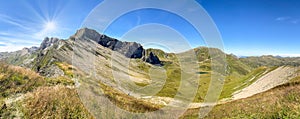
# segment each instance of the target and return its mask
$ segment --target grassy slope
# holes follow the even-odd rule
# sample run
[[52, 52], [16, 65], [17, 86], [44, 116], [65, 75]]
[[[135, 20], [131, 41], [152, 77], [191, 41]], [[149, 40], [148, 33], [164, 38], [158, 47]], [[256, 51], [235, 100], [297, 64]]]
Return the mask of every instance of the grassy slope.
[[[220, 99], [226, 98], [230, 98], [232, 94], [236, 91], [241, 89], [249, 85], [255, 81], [265, 73], [274, 70], [276, 67], [269, 68], [265, 67], [261, 67], [255, 68], [249, 66], [242, 62], [236, 57], [232, 55], [227, 55], [226, 59], [228, 64], [228, 74], [226, 78], [224, 86]], [[180, 78], [181, 76], [181, 70], [175, 54], [165, 53], [163, 51], [154, 49], [148, 49], [148, 51], [154, 52], [164, 63], [164, 68], [167, 72], [167, 77], [166, 82], [164, 86], [161, 91], [157, 94], [158, 96], [169, 97], [173, 97], [177, 92], [179, 86], [181, 82]], [[194, 50], [199, 61], [199, 73], [200, 75], [198, 91], [194, 100], [194, 102], [199, 102], [203, 101], [205, 97], [211, 80], [211, 75], [215, 72], [211, 72], [211, 62], [209, 54], [209, 49], [204, 47], [200, 47], [195, 49]], [[144, 71], [147, 72], [148, 69]], [[216, 49], [211, 49], [214, 50]]]
[[15, 67], [6, 65], [2, 63], [0, 65], [0, 90], [1, 90], [0, 94], [0, 98], [5, 98], [11, 95], [13, 95], [19, 93], [23, 93], [34, 90], [35, 89], [40, 86], [44, 85], [46, 81], [40, 76], [34, 72], [31, 71], [27, 69], [24, 69], [20, 67]]
[[[30, 70], [19, 67], [13, 66], [9, 66], [5, 64], [1, 63], [0, 68], [0, 87], [1, 91], [0, 100], [0, 118], [12, 118], [16, 117], [29, 118], [86, 118], [93, 118], [87, 111], [84, 107], [79, 98], [75, 89], [70, 89], [65, 86], [71, 86], [75, 83], [67, 77], [45, 78]], [[14, 99], [19, 95], [23, 95], [25, 99], [18, 100], [14, 102], [9, 103], [4, 101], [8, 99]]]
[[227, 77], [226, 78], [222, 93], [220, 98], [229, 98], [231, 97], [233, 93], [246, 87], [250, 85], [256, 81], [258, 79], [264, 75], [272, 71], [278, 67], [270, 67], [272, 68], [264, 67], [260, 67], [258, 68], [257, 68], [245, 75], [242, 75], [242, 76], [235, 73], [233, 73]]
[[59, 86], [46, 87], [42, 87], [38, 89], [32, 93], [32, 96], [30, 96], [20, 103], [22, 103], [22, 108], [21, 106], [22, 111], [24, 114], [24, 118], [37, 118], [35, 119], [44, 118], [68, 118], [72, 119], [76, 118], [80, 119], [87, 118], [93, 118], [85, 108], [78, 96], [77, 92], [73, 89], [70, 89], [64, 86], [58, 85]]
[[[74, 85], [74, 83], [69, 79], [73, 77], [71, 70], [74, 70], [74, 68], [66, 63], [55, 62], [53, 63], [63, 70], [66, 76], [55, 78], [50, 79], [46, 78], [46, 83], [35, 87], [40, 87], [39, 89], [33, 88], [35, 90], [29, 90], [22, 93], [30, 91], [36, 96], [30, 98], [24, 102], [27, 106], [23, 111], [25, 112], [25, 116], [40, 118], [42, 114], [50, 115], [57, 114], [57, 117], [71, 117], [73, 116], [78, 117], [85, 116], [90, 117], [86, 110], [82, 108], [82, 105], [78, 102], [79, 100], [78, 96], [72, 96], [67, 99], [63, 101], [58, 101], [66, 95], [71, 95], [75, 94], [75, 90], [66, 88], [63, 86], [58, 88], [62, 90], [48, 91], [44, 89], [55, 89], [57, 85]], [[266, 71], [271, 71], [272, 69], [264, 67], [260, 67], [256, 69], [250, 67], [246, 65], [234, 56], [228, 55], [227, 59], [229, 67], [229, 74], [225, 83], [221, 98], [225, 98], [230, 97], [233, 92], [247, 86], [253, 82], [259, 77]], [[158, 55], [158, 56], [164, 63], [163, 69], [164, 67], [166, 69], [168, 78], [166, 79], [167, 81], [162, 90], [156, 95], [166, 97], [173, 97], [177, 92], [178, 87], [180, 84], [181, 70], [176, 58], [175, 54], [167, 54], [155, 49], [151, 49], [151, 51]], [[158, 107], [150, 105], [130, 97], [125, 94], [113, 90], [103, 84], [102, 88], [105, 92], [106, 96], [111, 100], [117, 103], [117, 105], [128, 110], [140, 112], [141, 111], [156, 110]], [[197, 56], [200, 56], [199, 62], [200, 72], [199, 70], [200, 76], [198, 92], [194, 101], [199, 102], [203, 101], [210, 81], [211, 75], [210, 58], [207, 54], [208, 50], [204, 48], [202, 49], [196, 50]], [[34, 100], [35, 98], [39, 99], [47, 95], [55, 94], [56, 93], [62, 93], [62, 95], [58, 94], [51, 98], [49, 98], [44, 101], [46, 103], [40, 103]], [[35, 111], [35, 106], [31, 105], [40, 105], [42, 110], [45, 112], [40, 112], [41, 115], [30, 115]], [[145, 70], [147, 73], [150, 67], [142, 62], [138, 64], [138, 69]], [[40, 67], [46, 66], [50, 58], [46, 57], [40, 61]], [[75, 102], [75, 108], [69, 105], [70, 101]], [[56, 107], [51, 107], [53, 104], [55, 102]], [[132, 105], [136, 103], [139, 103], [139, 105]], [[42, 93], [34, 92], [36, 91], [40, 91]], [[127, 109], [130, 107], [135, 107], [131, 109]], [[72, 115], [67, 115], [68, 112]], [[139, 84], [142, 85], [148, 85], [146, 84]], [[23, 79], [22, 77], [19, 79]]]
[[[270, 90], [260, 94], [257, 94], [251, 97], [219, 105], [215, 106], [206, 118], [218, 118], [216, 119], [223, 118], [271, 118], [275, 119], [280, 118], [300, 118], [300, 103], [299, 105], [300, 97], [300, 77], [296, 77], [288, 83], [278, 86]], [[190, 110], [185, 114], [184, 118], [198, 118], [199, 109], [193, 109], [195, 110]]]
[[[79, 97], [76, 90], [76, 89], [66, 87], [68, 86], [73, 86], [74, 82], [69, 78], [73, 77], [73, 71], [78, 71], [74, 67], [63, 62], [55, 62], [55, 64], [61, 68], [64, 72], [66, 76], [62, 76], [55, 78], [45, 78], [40, 76], [36, 73], [26, 69], [20, 67], [10, 66], [3, 64], [0, 67], [1, 70], [0, 81], [9, 82], [4, 84], [0, 87], [4, 91], [0, 93], [10, 94], [4, 97], [0, 98], [0, 118], [12, 118], [16, 117], [27, 118], [87, 118], [93, 118], [91, 114], [86, 110]], [[151, 111], [159, 109], [159, 105], [154, 105], [141, 100], [139, 100], [118, 91], [110, 87], [100, 83], [100, 85], [106, 97], [116, 104], [119, 107], [126, 110], [134, 112], [140, 112]], [[26, 97], [24, 99], [17, 101], [12, 104], [6, 104], [5, 101], [7, 99], [13, 99], [16, 95], [14, 94], [23, 95]], [[16, 85], [21, 81], [23, 85]], [[18, 77], [16, 81], [15, 77], [16, 74]], [[77, 75], [81, 73], [76, 72]], [[39, 85], [32, 85], [36, 83]], [[8, 78], [6, 77], [11, 76]]]

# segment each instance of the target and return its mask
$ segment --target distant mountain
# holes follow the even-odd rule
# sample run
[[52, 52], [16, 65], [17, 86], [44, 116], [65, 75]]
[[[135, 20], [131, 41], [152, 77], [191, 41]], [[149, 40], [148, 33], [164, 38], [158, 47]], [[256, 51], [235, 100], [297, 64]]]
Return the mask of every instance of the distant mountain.
[[[28, 67], [32, 67], [33, 60], [38, 56], [40, 57], [44, 55], [50, 48], [58, 50], [62, 47], [68, 46], [70, 48], [74, 47], [72, 43], [79, 40], [93, 41], [96, 43], [113, 51], [115, 51], [129, 58], [137, 58], [142, 59], [147, 62], [153, 64], [162, 64], [161, 59], [169, 59], [174, 60], [177, 54], [173, 53], [165, 53], [164, 51], [156, 49], [144, 49], [142, 45], [138, 43], [134, 42], [124, 42], [110, 37], [103, 34], [99, 34], [96, 30], [85, 28], [81, 28], [83, 29], [78, 30], [75, 34], [68, 39], [65, 40], [57, 38], [50, 38], [46, 37], [41, 44], [40, 47], [25, 48], [21, 50], [14, 52], [4, 52], [0, 53], [0, 60], [4, 60], [6, 62], [10, 64]], [[215, 51], [221, 54], [227, 55], [227, 60], [232, 59], [238, 61], [244, 65], [248, 65], [250, 67], [256, 68], [262, 66], [271, 66], [294, 65], [300, 65], [300, 58], [294, 57], [285, 57], [273, 56], [269, 55], [256, 57], [253, 56], [241, 57], [234, 56], [233, 54], [226, 54], [219, 50], [212, 48], [200, 47], [194, 49], [198, 60], [201, 62], [211, 58], [208, 51]], [[96, 51], [91, 53], [97, 53]], [[86, 48], [92, 48], [91, 47]]]
[[241, 61], [248, 65], [252, 67], [269, 66], [281, 66], [285, 65], [298, 66], [300, 65], [300, 58], [298, 57], [282, 57], [267, 55], [263, 55], [265, 56], [255, 57], [253, 56], [244, 58], [240, 58]]
[[[93, 29], [83, 28], [80, 29], [68, 39], [50, 38], [46, 37], [41, 44], [40, 47], [25, 48], [19, 51], [7, 53], [9, 52], [0, 53], [0, 59], [10, 64], [31, 68], [45, 76], [52, 76], [56, 77], [64, 74], [55, 63], [60, 62], [66, 62], [70, 64], [74, 63], [73, 59], [77, 58], [76, 62], [82, 64], [96, 57], [102, 57], [107, 60], [112, 59], [113, 55], [119, 56], [118, 53], [130, 59], [138, 59], [156, 65], [163, 65], [178, 62], [178, 58], [177, 55], [185, 54], [185, 52], [181, 53], [165, 53], [164, 51], [157, 49], [144, 49], [140, 43], [121, 41], [99, 33]], [[300, 65], [300, 58], [280, 57], [272, 56], [250, 57], [238, 57], [232, 54], [226, 54], [220, 50], [215, 48], [199, 47], [198, 48], [192, 49], [196, 56], [201, 68], [207, 70], [211, 70], [211, 64], [216, 65], [224, 63], [216, 61], [213, 64], [211, 59], [217, 59], [217, 57], [226, 56], [227, 66], [227, 73], [228, 75], [236, 73], [242, 76], [248, 74], [253, 70], [262, 66], [266, 66], [270, 67], [287, 65], [296, 66]], [[212, 53], [216, 54], [213, 56], [210, 54]], [[98, 61], [98, 58], [93, 60]], [[92, 65], [87, 67], [92, 68]]]
[[[76, 75], [62, 69], [62, 64], [72, 65], [88, 75], [92, 71], [99, 77], [101, 77], [102, 82], [110, 82], [116, 75], [111, 72], [118, 72], [119, 79], [128, 79], [128, 72], [137, 72], [139, 73], [130, 74], [132, 80], [138, 81], [137, 83], [144, 85], [150, 80], [149, 73], [149, 69], [154, 66], [159, 66], [167, 71], [171, 82], [170, 84], [166, 84], [166, 89], [157, 95], [173, 97], [177, 89], [169, 89], [169, 87], [174, 87], [175, 82], [180, 78], [181, 72], [181, 64], [179, 60], [186, 61], [190, 61], [189, 53], [194, 53], [196, 59], [195, 66], [199, 65], [199, 71], [196, 73], [212, 75], [210, 73], [219, 73], [225, 76], [231, 82], [240, 82], [241, 79], [246, 80], [257, 78], [263, 74], [263, 71], [270, 70], [274, 67], [290, 65], [291, 66], [298, 66], [300, 63], [300, 58], [289, 58], [269, 56], [253, 57], [248, 57], [240, 58], [232, 54], [227, 54], [216, 48], [200, 47], [196, 48], [180, 53], [167, 53], [158, 49], [144, 49], [142, 45], [138, 43], [121, 41], [99, 33], [93, 29], [83, 28], [78, 30], [78, 31], [68, 39], [50, 38], [46, 37], [39, 47], [25, 48], [19, 51], [8, 53], [0, 53], [0, 59], [10, 64], [26, 67], [30, 68], [41, 75], [48, 77], [57, 77], [67, 75], [72, 76]], [[225, 73], [223, 68], [213, 68], [213, 66], [222, 66], [225, 62], [227, 65]], [[230, 96], [237, 88], [228, 93], [224, 94], [224, 98]], [[235, 83], [229, 86], [237, 86], [241, 83]], [[217, 59], [224, 58], [226, 57], [226, 62]], [[113, 83], [109, 83], [112, 85], [117, 85]], [[207, 86], [207, 83], [202, 84]], [[199, 98], [201, 101], [203, 98]], [[179, 59], [180, 57], [184, 59]]]
[[30, 67], [31, 64], [35, 58], [39, 48], [37, 47], [32, 47], [30, 48], [24, 48], [21, 50], [13, 52], [1, 52], [0, 55], [0, 60], [4, 60], [6, 62], [10, 64], [22, 66], [26, 67]]
[[[27, 81], [28, 74], [33, 74], [43, 79], [45, 84], [34, 87], [34, 97], [24, 101], [29, 105], [29, 111], [25, 112], [25, 117], [38, 117], [42, 118], [43, 114], [50, 114], [55, 113], [50, 117], [55, 117], [56, 112], [62, 117], [69, 116], [60, 112], [70, 112], [74, 115], [78, 115], [75, 109], [68, 110], [72, 101], [76, 102], [76, 106], [81, 110], [78, 113], [84, 117], [90, 117], [90, 113], [97, 117], [110, 117], [123, 118], [128, 117], [115, 111], [108, 113], [104, 111], [99, 112], [99, 110], [104, 110], [106, 106], [102, 106], [102, 104], [109, 104], [109, 101], [115, 103], [115, 105], [123, 109], [134, 112], [144, 112], [156, 110], [170, 102], [170, 98], [178, 97], [183, 100], [190, 100], [198, 105], [206, 99], [206, 94], [210, 85], [213, 75], [217, 75], [225, 78], [225, 81], [219, 80], [224, 86], [219, 99], [230, 99], [237, 92], [252, 84], [261, 78], [270, 74], [273, 70], [280, 69], [285, 66], [296, 67], [300, 62], [300, 58], [289, 58], [269, 56], [253, 57], [238, 57], [232, 54], [227, 54], [216, 48], [200, 47], [194, 48], [181, 53], [167, 53], [159, 49], [144, 49], [140, 43], [122, 41], [99, 33], [95, 30], [86, 28], [82, 28], [67, 39], [52, 38], [46, 37], [39, 47], [25, 48], [15, 52], [10, 52], [0, 53], [0, 60], [10, 64], [24, 67], [28, 69], [20, 69], [18, 75], [14, 75], [13, 70], [8, 72], [4, 70], [0, 70], [0, 79], [9, 82], [2, 85], [9, 85], [4, 90], [11, 91], [15, 91], [11, 94], [17, 94], [21, 86], [31, 84], [35, 86], [34, 81]], [[38, 104], [40, 109], [47, 112], [36, 115], [31, 115], [36, 108], [29, 104]], [[58, 101], [61, 106], [57, 106], [61, 111], [51, 110], [57, 107], [47, 108], [47, 105], [51, 107], [54, 101], [65, 99], [68, 100]], [[192, 100], [185, 96], [193, 89], [197, 91]], [[294, 70], [288, 70], [288, 75], [297, 72], [297, 68], [289, 68]], [[82, 105], [93, 105], [92, 108], [85, 110]], [[183, 71], [182, 65], [189, 69], [194, 69], [189, 72]], [[7, 108], [6, 104], [3, 105], [0, 97], [0, 107]], [[30, 93], [32, 88], [28, 88], [28, 91], [20, 93]], [[183, 76], [189, 80], [182, 82]], [[91, 100], [85, 98], [97, 98], [97, 100]], [[294, 77], [283, 77], [282, 79], [288, 79]], [[199, 78], [189, 78], [196, 75]], [[7, 95], [13, 99], [14, 95]], [[29, 68], [35, 72], [27, 71]], [[191, 55], [195, 56], [195, 62]], [[185, 86], [181, 90], [179, 86]], [[186, 62], [191, 64], [186, 66]], [[9, 89], [13, 86], [14, 90]]]

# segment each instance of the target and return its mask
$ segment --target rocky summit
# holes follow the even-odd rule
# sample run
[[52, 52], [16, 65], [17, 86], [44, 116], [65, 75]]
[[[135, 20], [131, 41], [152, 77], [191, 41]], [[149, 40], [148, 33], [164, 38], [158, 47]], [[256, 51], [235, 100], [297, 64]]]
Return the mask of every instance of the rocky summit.
[[120, 41], [116, 39], [109, 37], [105, 35], [100, 34], [96, 31], [91, 29], [85, 28], [78, 30], [76, 34], [72, 37], [75, 37], [79, 39], [92, 40], [103, 46], [108, 48], [114, 51], [116, 51], [124, 55], [129, 58], [142, 58], [144, 54], [145, 51], [141, 44], [135, 43], [137, 42], [126, 42]]
[[153, 53], [149, 54], [149, 56], [148, 57], [145, 53], [145, 50], [141, 44], [135, 42], [131, 42], [121, 41], [114, 38], [112, 38], [103, 34], [100, 34], [96, 31], [92, 29], [84, 28], [79, 30], [71, 37], [83, 40], [91, 40], [96, 42], [99, 44], [112, 50], [120, 53], [129, 58], [141, 58], [145, 57], [147, 59], [143, 60], [151, 64], [160, 64], [160, 61], [158, 57]]
[[43, 50], [48, 47], [53, 45], [55, 43], [59, 41], [59, 39], [57, 38], [50, 38], [46, 37], [43, 41], [40, 46], [40, 49]]

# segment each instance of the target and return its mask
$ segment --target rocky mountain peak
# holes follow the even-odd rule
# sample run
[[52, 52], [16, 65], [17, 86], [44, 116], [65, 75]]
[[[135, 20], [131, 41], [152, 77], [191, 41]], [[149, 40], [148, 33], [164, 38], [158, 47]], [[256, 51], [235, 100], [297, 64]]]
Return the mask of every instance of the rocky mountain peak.
[[41, 44], [39, 49], [42, 50], [46, 49], [46, 48], [51, 46], [60, 40], [61, 39], [56, 38], [52, 38], [54, 37], [50, 38], [46, 37]]
[[40, 48], [39, 47], [33, 46], [34, 47], [26, 48], [26, 47], [21, 50], [21, 51], [31, 53], [36, 51]]
[[92, 29], [85, 28], [81, 28], [83, 29], [78, 30], [74, 36], [72, 37], [83, 40], [91, 40], [96, 42], [101, 45], [110, 49], [118, 52], [129, 58], [142, 58], [144, 54], [144, 50], [145, 51], [141, 44], [139, 44], [135, 42], [126, 42], [120, 41], [114, 38], [109, 37], [105, 35], [101, 34], [96, 31]]
[[84, 28], [77, 30], [77, 31], [74, 36], [80, 39], [87, 39], [92, 40], [98, 42], [99, 42], [100, 39], [102, 35], [100, 34], [95, 30], [86, 28]]
[[[70, 37], [71, 42], [72, 41], [78, 42], [87, 41], [93, 41], [97, 43], [102, 46], [117, 52], [127, 57], [128, 58], [143, 58], [147, 57], [149, 59], [147, 60], [143, 60], [145, 61], [152, 64], [160, 64], [160, 62], [157, 56], [152, 53], [151, 55], [147, 55], [146, 57], [145, 50], [141, 44], [135, 42], [131, 42], [121, 41], [117, 39], [113, 38], [110, 37], [99, 33], [95, 30], [87, 28], [83, 28], [78, 30], [77, 31], [73, 36]], [[42, 43], [39, 49], [43, 51], [45, 49], [53, 45], [58, 44], [60, 43], [58, 38], [50, 38], [46, 37]]]
[[18, 51], [16, 51], [16, 53], [19, 52], [20, 56], [23, 56], [27, 54], [31, 54], [39, 49], [37, 48], [39, 47], [32, 46], [34, 47], [28, 48], [23, 48], [22, 50]]

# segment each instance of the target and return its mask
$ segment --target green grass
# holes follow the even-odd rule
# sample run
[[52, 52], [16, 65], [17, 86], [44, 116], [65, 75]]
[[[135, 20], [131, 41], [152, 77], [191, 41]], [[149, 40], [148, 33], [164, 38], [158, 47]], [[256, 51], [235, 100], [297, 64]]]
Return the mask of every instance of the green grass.
[[46, 85], [61, 85], [59, 84], [66, 85], [74, 85], [74, 81], [73, 81], [67, 76], [62, 76], [54, 78], [45, 78], [34, 72], [29, 70], [30, 69], [25, 69], [20, 67], [12, 66], [7, 65], [2, 63], [0, 67], [0, 90], [1, 90], [0, 94], [0, 98], [4, 98], [18, 93], [25, 93], [31, 91], [32, 91], [38, 87]]
[[300, 76], [298, 76], [294, 78], [289, 81], [289, 83], [296, 83], [300, 82]]
[[74, 71], [76, 71], [76, 70], [73, 66], [68, 64], [64, 62], [57, 62], [53, 63], [56, 64], [62, 71], [63, 69], [64, 75], [65, 75], [69, 77], [69, 78], [73, 78], [74, 76]]
[[[62, 62], [50, 62], [50, 61], [54, 52], [50, 50], [40, 59], [35, 60], [35, 65], [34, 69], [46, 68], [51, 63], [55, 64], [57, 66], [64, 72], [65, 76], [54, 78], [45, 78], [33, 73], [34, 75], [26, 73], [22, 69], [19, 73], [14, 70], [10, 70], [5, 69], [0, 72], [1, 95], [3, 95], [0, 99], [11, 96], [11, 94], [22, 93], [32, 93], [33, 95], [24, 101], [23, 110], [25, 118], [43, 118], [46, 116], [54, 118], [58, 117], [69, 118], [91, 118], [91, 116], [83, 107], [75, 90], [67, 88], [65, 86], [73, 86], [74, 82], [70, 79], [76, 74], [78, 74], [77, 69], [66, 63]], [[236, 101], [223, 105], [217, 106], [209, 117], [214, 118], [232, 117], [241, 118], [256, 118], [260, 117], [271, 118], [295, 118], [300, 110], [299, 110], [297, 105], [299, 101], [299, 93], [293, 89], [286, 91], [287, 89], [277, 88], [273, 90], [285, 96], [275, 95], [274, 99], [267, 98], [272, 94], [266, 94], [258, 96], [255, 98], [244, 99], [240, 101]], [[202, 102], [205, 97], [211, 81], [211, 77], [215, 72], [211, 71], [211, 62], [208, 49], [203, 49], [195, 50], [199, 63], [199, 71], [194, 73], [200, 74], [200, 79], [195, 81], [185, 82], [187, 84], [182, 84], [181, 75], [182, 77], [180, 66], [175, 54], [169, 53], [164, 53], [159, 50], [152, 49], [148, 50], [155, 53], [162, 61], [164, 65], [161, 67], [165, 69], [167, 75], [166, 82], [156, 96], [167, 97], [173, 98], [176, 95], [184, 96], [184, 94], [178, 90], [180, 85], [189, 85], [199, 83], [199, 86], [195, 97], [194, 102]], [[276, 68], [261, 67], [255, 68], [248, 66], [232, 55], [228, 55], [227, 59], [228, 67], [228, 73], [220, 99], [231, 97], [232, 93], [248, 86], [262, 76], [264, 72], [270, 72]], [[145, 112], [158, 110], [162, 105], [155, 105], [133, 97], [104, 84], [100, 83], [100, 86], [96, 87], [88, 86], [94, 88], [95, 92], [101, 88], [108, 99], [120, 108], [134, 112]], [[138, 59], [132, 60], [131, 71], [141, 71], [140, 74], [128, 74], [137, 78], [142, 77], [140, 78], [150, 79], [150, 76], [146, 74], [151, 70], [152, 66]], [[198, 116], [195, 110], [191, 110], [186, 113], [185, 118], [196, 118]], [[298, 83], [299, 77], [292, 80], [286, 87], [290, 86], [295, 87]], [[139, 83], [135, 82], [136, 85], [143, 86], [150, 85], [146, 83]], [[4, 113], [10, 111], [6, 110], [0, 110]], [[109, 74], [106, 78], [113, 78]], [[272, 102], [269, 104], [264, 104], [268, 101]], [[105, 64], [106, 67], [111, 68], [109, 65]], [[101, 53], [95, 53], [99, 55]]]
[[34, 90], [35, 89], [40, 86], [44, 85], [46, 81], [42, 77], [35, 73], [29, 70], [18, 67], [10, 66], [3, 64], [1, 64], [0, 69], [0, 75], [1, 73], [0, 80], [0, 88], [1, 92], [0, 93], [0, 97], [6, 97], [19, 93], [23, 93]]
[[268, 68], [264, 67], [260, 67], [251, 72], [245, 76], [237, 74], [238, 73], [233, 73], [226, 78], [222, 93], [220, 98], [227, 98], [231, 97], [231, 96], [234, 92], [242, 89], [248, 86], [254, 82], [259, 78], [263, 75], [262, 74], [268, 70]]
[[99, 83], [106, 97], [112, 101], [110, 102], [112, 102], [120, 108], [124, 109], [128, 111], [135, 112], [149, 112], [157, 110], [162, 106], [159, 105], [151, 104], [141, 100], [139, 100], [131, 96], [118, 91], [109, 86], [107, 86], [101, 83]]
[[176, 94], [181, 81], [181, 70], [179, 66], [177, 66], [174, 62], [173, 64], [169, 64], [164, 66], [164, 68], [166, 71], [167, 78], [163, 88], [162, 87], [161, 91], [156, 94], [157, 96], [168, 97], [174, 97]]
[[45, 79], [47, 83], [47, 85], [52, 86], [58, 85], [73, 86], [75, 85], [75, 82], [66, 76], [58, 76], [60, 77], [52, 78], [45, 78]]
[[[226, 78], [223, 90], [220, 99], [232, 97], [230, 96], [236, 91], [244, 88], [248, 86], [254, 82], [263, 75], [266, 70], [267, 72], [271, 71], [276, 68], [259, 67], [255, 69], [244, 64], [237, 58], [231, 55], [227, 55], [228, 70], [228, 74], [229, 74]], [[176, 56], [169, 58], [167, 57], [168, 53], [162, 53], [161, 51], [153, 49], [148, 50], [157, 53], [164, 63], [163, 67], [166, 71], [167, 78], [165, 83], [161, 90], [155, 96], [169, 97], [173, 97], [177, 94], [181, 81], [181, 69], [178, 61], [173, 59], [177, 59]], [[208, 54], [209, 50], [206, 48], [201, 48], [199, 49], [195, 49], [195, 53], [197, 54], [199, 62], [199, 72], [195, 72], [201, 75], [200, 76], [199, 82], [193, 82], [194, 84], [199, 83], [197, 93], [194, 102], [202, 102], [206, 95], [210, 84], [212, 73], [217, 73], [211, 71], [211, 60], [207, 59], [210, 58]], [[140, 70], [148, 71], [150, 67], [141, 66]], [[138, 83], [137, 85], [144, 86], [148, 84], [142, 84]]]
[[[257, 94], [248, 98], [243, 99], [218, 105], [214, 107], [212, 111], [210, 112], [206, 118], [210, 119], [213, 118], [219, 119], [222, 118], [244, 118], [267, 119], [295, 119], [300, 118], [300, 91], [299, 93], [300, 87], [300, 83], [298, 80], [297, 84], [294, 80], [294, 82], [290, 82], [276, 87], [263, 93]], [[198, 118], [199, 109], [190, 109], [180, 118]]]
[[[15, 118], [21, 116], [21, 118], [92, 118], [91, 114], [85, 109], [79, 98], [75, 89], [66, 88], [66, 86], [74, 85], [74, 83], [71, 79], [66, 76], [63, 76], [55, 78], [45, 78], [30, 70], [15, 66], [11, 66], [1, 63], [0, 68], [0, 105], [0, 118]], [[25, 95], [29, 94], [29, 98], [27, 95], [24, 99], [22, 99], [9, 105], [4, 103], [4, 99], [14, 98], [15, 94], [21, 95]], [[18, 114], [17, 112], [20, 112], [25, 115]]]
[[39, 55], [43, 55], [42, 54], [38, 54], [38, 55], [37, 59], [36, 57], [35, 60], [33, 62], [33, 64], [32, 69], [37, 72], [44, 68], [46, 69], [48, 65], [49, 67], [53, 62], [50, 60], [52, 59], [55, 52], [53, 48], [52, 48], [48, 50], [47, 50], [45, 54], [44, 53], [43, 56], [39, 56]]
[[230, 72], [230, 74], [236, 72], [241, 75], [246, 75], [253, 69], [247, 65], [246, 65], [239, 60], [236, 56], [228, 55], [227, 54], [226, 58], [228, 66], [228, 68]]

